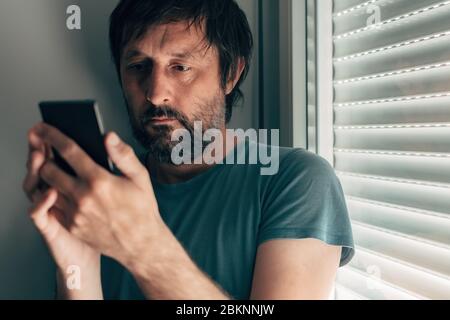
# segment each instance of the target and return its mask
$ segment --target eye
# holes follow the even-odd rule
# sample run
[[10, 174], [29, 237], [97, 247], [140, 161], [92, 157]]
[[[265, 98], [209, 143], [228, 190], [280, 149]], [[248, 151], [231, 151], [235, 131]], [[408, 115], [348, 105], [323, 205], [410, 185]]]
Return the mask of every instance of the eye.
[[143, 71], [146, 67], [147, 66], [143, 63], [134, 63], [136, 64], [132, 64], [127, 67], [128, 69], [132, 71], [136, 71], [138, 72]]
[[177, 65], [173, 67], [176, 71], [183, 72], [187, 72], [191, 70], [191, 68], [187, 66], [181, 65]]

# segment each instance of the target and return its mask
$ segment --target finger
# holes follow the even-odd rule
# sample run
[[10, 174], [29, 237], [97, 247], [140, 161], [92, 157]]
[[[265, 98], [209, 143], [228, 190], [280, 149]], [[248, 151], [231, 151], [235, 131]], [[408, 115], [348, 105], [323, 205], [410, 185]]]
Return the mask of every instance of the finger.
[[68, 229], [70, 225], [63, 210], [60, 209], [56, 206], [55, 206], [51, 208], [49, 212], [49, 215], [54, 217], [58, 223], [62, 226], [67, 230]]
[[39, 172], [40, 178], [48, 184], [59, 192], [68, 197], [71, 198], [76, 191], [78, 184], [76, 178], [70, 175], [65, 172], [60, 168], [51, 160], [47, 160], [41, 168]]
[[57, 199], [57, 192], [53, 189], [49, 189], [30, 210], [30, 216], [36, 226], [41, 232], [45, 232], [48, 224], [48, 213], [49, 211], [55, 203]]
[[110, 131], [105, 138], [107, 151], [112, 161], [122, 173], [125, 176], [141, 185], [145, 183], [148, 184], [149, 179], [148, 177], [148, 173], [146, 169], [139, 160], [132, 148], [127, 144], [122, 141], [116, 133]]
[[[68, 216], [72, 211], [72, 205], [69, 199], [60, 193], [57, 193], [57, 199], [53, 207], [49, 211], [49, 213], [54, 213], [55, 218], [57, 219], [60, 224], [67, 228], [68, 224]], [[36, 205], [39, 201], [40, 202], [45, 193], [46, 192], [36, 191], [33, 196], [33, 201]]]
[[97, 176], [100, 172], [105, 170], [92, 160], [88, 154], [74, 141], [55, 128], [43, 123], [37, 127], [36, 131], [43, 141], [56, 149], [59, 153], [74, 170], [77, 174], [79, 176], [83, 178], [89, 178]]
[[29, 150], [30, 152], [38, 150], [44, 153], [45, 153], [45, 145], [42, 139], [38, 136], [36, 132], [36, 127], [38, 126], [36, 126], [34, 127], [28, 131], [27, 137], [28, 139]]
[[61, 225], [67, 228], [69, 227], [69, 223], [71, 216], [72, 210], [72, 206], [70, 200], [66, 197], [60, 193], [58, 193], [58, 196], [53, 208], [52, 207], [51, 213], [53, 212], [55, 217]]
[[44, 155], [46, 159], [50, 159], [54, 158], [53, 153], [50, 146], [44, 142], [40, 136], [36, 133], [39, 131], [39, 127], [43, 124], [41, 123], [40, 123], [28, 131], [28, 139], [29, 151], [30, 153], [37, 150], [37, 151], [41, 151]]
[[31, 201], [33, 193], [38, 189], [40, 179], [39, 175], [39, 171], [43, 164], [45, 159], [43, 154], [39, 151], [34, 151], [29, 155], [30, 160], [28, 164], [28, 171], [26, 176], [23, 182], [23, 189], [26, 194]]
[[73, 206], [71, 200], [67, 197], [64, 195], [60, 193], [58, 193], [58, 196], [54, 206], [64, 212], [68, 212], [72, 210]]

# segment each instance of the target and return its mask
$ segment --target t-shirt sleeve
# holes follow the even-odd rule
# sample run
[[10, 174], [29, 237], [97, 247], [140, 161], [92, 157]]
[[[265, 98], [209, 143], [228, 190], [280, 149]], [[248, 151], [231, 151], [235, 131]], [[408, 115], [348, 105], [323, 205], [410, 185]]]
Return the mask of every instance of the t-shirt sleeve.
[[258, 245], [268, 240], [284, 238], [289, 239], [314, 238], [331, 245], [342, 246], [340, 266], [347, 264], [352, 258], [354, 254], [354, 245], [351, 225], [342, 188], [334, 170], [326, 160], [312, 153], [302, 149], [295, 149], [281, 160], [279, 170], [277, 174], [269, 178], [263, 197], [261, 219], [258, 237]]

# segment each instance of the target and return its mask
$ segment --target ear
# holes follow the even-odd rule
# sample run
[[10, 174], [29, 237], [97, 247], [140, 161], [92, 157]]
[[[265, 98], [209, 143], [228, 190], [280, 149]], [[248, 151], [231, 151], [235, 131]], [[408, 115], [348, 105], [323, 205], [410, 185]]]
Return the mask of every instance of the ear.
[[226, 95], [230, 94], [233, 90], [241, 77], [242, 74], [245, 67], [245, 62], [243, 58], [239, 56], [238, 61], [238, 67], [235, 74], [234, 75], [230, 74], [229, 77], [226, 87]]

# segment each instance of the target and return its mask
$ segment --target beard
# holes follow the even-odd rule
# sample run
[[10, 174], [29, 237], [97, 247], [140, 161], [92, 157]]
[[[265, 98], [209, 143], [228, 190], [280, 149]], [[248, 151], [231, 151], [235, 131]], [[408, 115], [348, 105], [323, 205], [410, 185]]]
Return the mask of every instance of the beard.
[[[184, 129], [188, 131], [191, 137], [191, 151], [195, 143], [202, 146], [202, 153], [211, 142], [199, 141], [195, 141], [196, 137], [203, 137], [204, 132], [210, 129], [221, 129], [225, 124], [225, 95], [223, 91], [218, 91], [212, 98], [200, 102], [195, 105], [195, 110], [190, 117], [180, 111], [176, 108], [168, 105], [156, 106], [151, 104], [142, 114], [136, 115], [132, 110], [125, 99], [130, 118], [130, 122], [134, 137], [143, 148], [148, 151], [153, 159], [161, 163], [174, 165], [171, 157], [173, 148], [180, 143], [178, 141], [172, 141], [172, 135], [175, 130], [180, 129]], [[156, 117], [166, 118], [175, 120], [172, 125], [152, 125], [151, 120]], [[202, 122], [202, 130], [201, 134], [194, 131], [194, 122]], [[200, 155], [192, 153], [192, 161]]]

